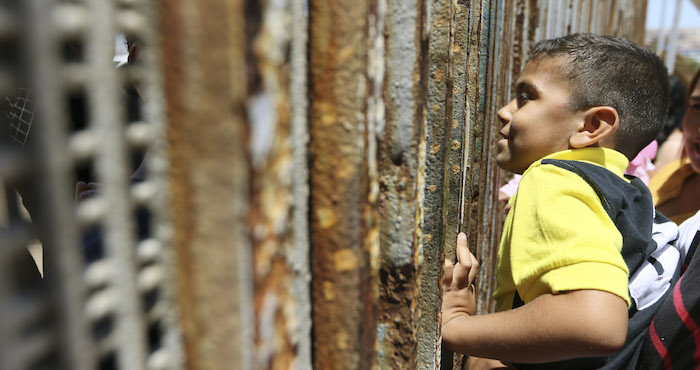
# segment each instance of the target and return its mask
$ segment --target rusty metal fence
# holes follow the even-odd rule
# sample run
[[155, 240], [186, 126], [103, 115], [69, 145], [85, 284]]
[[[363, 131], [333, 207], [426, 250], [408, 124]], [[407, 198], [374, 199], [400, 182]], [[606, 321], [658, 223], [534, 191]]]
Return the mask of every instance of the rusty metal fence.
[[[0, 369], [279, 369], [460, 368], [462, 358], [442, 352], [440, 336], [440, 283], [444, 258], [453, 258], [457, 231], [464, 230], [483, 267], [478, 280], [480, 313], [494, 310], [490, 299], [502, 216], [496, 193], [505, 176], [495, 166], [494, 142], [499, 130], [496, 110], [510, 99], [511, 86], [526, 61], [531, 44], [540, 39], [580, 31], [620, 35], [642, 42], [647, 1], [611, 0], [258, 1], [224, 0], [1, 0], [0, 5], [0, 91], [3, 97], [0, 170], [4, 193], [0, 215]], [[128, 65], [114, 68], [114, 36], [122, 34], [132, 51]]]

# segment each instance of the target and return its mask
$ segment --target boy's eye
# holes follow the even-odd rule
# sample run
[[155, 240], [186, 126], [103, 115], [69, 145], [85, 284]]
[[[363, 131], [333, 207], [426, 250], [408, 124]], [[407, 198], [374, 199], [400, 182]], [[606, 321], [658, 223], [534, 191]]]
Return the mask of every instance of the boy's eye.
[[696, 110], [700, 110], [700, 103], [694, 103], [696, 104], [691, 104], [690, 107], [691, 109]]
[[531, 100], [531, 99], [528, 95], [524, 93], [521, 93], [517, 95], [517, 102], [518, 106], [522, 106], [523, 105], [529, 100]]

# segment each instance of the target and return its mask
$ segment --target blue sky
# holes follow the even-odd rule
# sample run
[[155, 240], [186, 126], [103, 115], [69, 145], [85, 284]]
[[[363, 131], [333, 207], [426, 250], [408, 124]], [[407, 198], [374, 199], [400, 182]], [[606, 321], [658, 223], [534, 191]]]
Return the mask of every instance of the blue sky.
[[[658, 29], [661, 23], [661, 16], [663, 10], [664, 18], [664, 28], [670, 28], [674, 15], [674, 11], [676, 0], [648, 0], [646, 29]], [[682, 4], [679, 28], [700, 28], [700, 13], [690, 0], [683, 0]], [[665, 6], [666, 7], [665, 11], [661, 8]]]

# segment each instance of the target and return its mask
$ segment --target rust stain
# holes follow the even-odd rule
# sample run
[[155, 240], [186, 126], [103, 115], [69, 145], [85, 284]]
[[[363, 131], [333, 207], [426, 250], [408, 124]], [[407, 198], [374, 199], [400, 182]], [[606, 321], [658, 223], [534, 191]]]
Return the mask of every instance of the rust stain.
[[341, 329], [339, 329], [335, 337], [336, 339], [336, 343], [337, 347], [341, 350], [345, 350], [349, 349], [350, 345], [350, 336], [345, 330]]
[[336, 123], [337, 119], [337, 114], [331, 105], [326, 103], [319, 103], [319, 114], [320, 118], [319, 122], [325, 126], [330, 126]]
[[334, 259], [335, 269], [340, 272], [351, 271], [358, 267], [357, 258], [354, 251], [350, 249], [342, 249], [334, 253]]
[[442, 70], [436, 70], [433, 75], [433, 79], [437, 82], [441, 82], [445, 76], [445, 72]]
[[334, 165], [337, 179], [341, 181], [349, 181], [356, 178], [358, 173], [358, 161], [353, 160], [353, 158], [349, 158], [342, 155], [342, 151], [344, 151], [344, 148], [335, 148], [335, 152], [339, 155], [335, 160]]
[[336, 225], [337, 221], [337, 218], [333, 209], [331, 208], [318, 208], [316, 211], [317, 219], [319, 226], [324, 229], [328, 229]]
[[322, 285], [323, 293], [324, 298], [328, 301], [332, 301], [335, 300], [336, 296], [336, 292], [335, 285], [332, 281], [324, 281]]
[[347, 46], [342, 48], [338, 51], [337, 58], [337, 63], [342, 64], [346, 62], [352, 57], [353, 57], [357, 49], [353, 46]]

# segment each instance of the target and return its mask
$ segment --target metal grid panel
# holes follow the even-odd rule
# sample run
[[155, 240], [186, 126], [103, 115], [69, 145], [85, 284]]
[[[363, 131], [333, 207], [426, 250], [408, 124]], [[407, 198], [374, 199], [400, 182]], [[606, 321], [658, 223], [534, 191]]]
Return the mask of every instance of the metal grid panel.
[[[8, 32], [26, 47], [25, 63], [27, 77], [13, 84], [23, 95], [16, 95], [3, 88], [3, 96], [12, 97], [9, 112], [18, 111], [22, 114], [7, 115], [16, 122], [26, 123], [25, 117], [33, 117], [32, 130], [12, 130], [19, 142], [29, 138], [21, 151], [26, 175], [4, 172], [1, 177], [13, 187], [7, 189], [9, 210], [16, 201], [10, 197], [19, 192], [41, 243], [44, 279], [39, 280], [35, 288], [26, 286], [29, 279], [21, 278], [18, 283], [3, 279], [2, 300], [3, 340], [0, 354], [3, 369], [63, 368], [70, 369], [178, 369], [182, 363], [174, 308], [168, 221], [166, 208], [164, 143], [162, 109], [152, 20], [153, 10], [147, 1], [28, 1], [15, 8], [12, 17], [0, 17], [0, 38]], [[32, 237], [25, 226], [11, 223], [9, 231], [1, 235], [2, 244], [0, 264], [12, 264], [11, 253], [24, 252]], [[142, 50], [134, 65], [118, 69], [113, 62], [115, 37], [119, 31], [137, 42]], [[78, 199], [74, 189], [78, 180], [95, 182], [95, 188], [88, 199]], [[5, 19], [23, 19], [23, 33], [13, 33]], [[20, 106], [27, 92], [35, 107]], [[36, 301], [25, 298], [36, 290]], [[144, 166], [131, 176], [138, 162]], [[21, 312], [21, 320], [16, 320], [15, 310]]]

